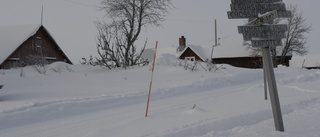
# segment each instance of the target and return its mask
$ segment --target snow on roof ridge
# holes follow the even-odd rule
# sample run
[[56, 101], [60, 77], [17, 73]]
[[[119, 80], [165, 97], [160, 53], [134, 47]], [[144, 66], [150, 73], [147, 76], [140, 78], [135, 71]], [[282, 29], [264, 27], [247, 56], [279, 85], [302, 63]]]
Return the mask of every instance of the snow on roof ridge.
[[26, 40], [30, 37], [34, 35], [39, 29], [42, 25], [40, 24], [25, 24], [27, 25], [22, 25], [4, 26], [0, 26], [0, 64], [2, 64], [9, 55], [15, 50]]
[[206, 59], [210, 59], [211, 57], [212, 46], [202, 45], [188, 45], [188, 47], [189, 47], [193, 50], [194, 50], [195, 53], [199, 55], [201, 59], [205, 61]]
[[[240, 46], [226, 46], [220, 45], [215, 47], [214, 46], [213, 54], [213, 58], [220, 58], [237, 57], [248, 57], [250, 56], [250, 52], [245, 49], [244, 47]], [[189, 45], [191, 44], [187, 45], [185, 49], [180, 53], [182, 54], [188, 47], [190, 48], [200, 56], [204, 60], [208, 58], [211, 58], [212, 46], [208, 45]]]

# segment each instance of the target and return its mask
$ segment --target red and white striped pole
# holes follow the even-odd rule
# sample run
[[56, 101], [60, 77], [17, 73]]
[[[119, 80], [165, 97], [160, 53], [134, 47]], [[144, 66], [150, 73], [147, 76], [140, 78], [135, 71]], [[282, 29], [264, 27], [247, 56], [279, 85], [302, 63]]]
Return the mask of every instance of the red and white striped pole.
[[152, 74], [150, 83], [149, 88], [148, 98], [147, 103], [146, 112], [145, 117], [149, 116], [148, 115], [148, 111], [149, 107], [150, 98], [152, 87], [152, 83], [154, 71], [156, 58], [157, 49], [158, 45], [158, 41], [156, 41], [156, 45], [154, 55], [152, 66]]

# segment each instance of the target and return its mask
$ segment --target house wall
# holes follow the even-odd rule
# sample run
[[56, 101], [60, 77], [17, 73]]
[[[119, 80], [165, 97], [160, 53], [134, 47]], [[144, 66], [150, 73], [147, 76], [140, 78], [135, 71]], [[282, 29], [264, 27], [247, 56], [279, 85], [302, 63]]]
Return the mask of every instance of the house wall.
[[238, 57], [236, 58], [217, 58], [213, 59], [213, 63], [218, 64], [228, 64], [236, 67], [247, 68], [262, 68], [262, 58], [260, 57]]
[[[263, 66], [262, 57], [236, 57], [234, 58], [217, 58], [213, 59], [213, 63], [218, 64], [228, 64], [237, 67], [245, 68], [249, 68], [253, 69], [262, 68]], [[281, 64], [283, 65], [286, 66], [289, 66], [289, 62], [292, 58], [292, 56], [289, 56], [285, 57], [285, 63]], [[277, 57], [277, 60], [281, 59], [279, 58], [281, 57]], [[279, 63], [276, 64], [279, 65]], [[277, 67], [276, 65], [275, 67]]]
[[17, 67], [22, 67], [28, 65], [27, 57], [30, 55], [39, 56], [44, 57], [47, 61], [49, 63], [60, 61], [72, 64], [69, 59], [65, 57], [65, 56], [59, 47], [43, 27], [39, 27], [41, 28], [37, 31], [35, 35], [30, 37], [17, 48], [4, 62], [0, 67], [2, 69], [7, 69]]
[[195, 51], [194, 53], [190, 48], [187, 48], [183, 54], [181, 55], [179, 59], [183, 59], [183, 60], [187, 57], [195, 57], [196, 61], [203, 61], [196, 53], [195, 55]]

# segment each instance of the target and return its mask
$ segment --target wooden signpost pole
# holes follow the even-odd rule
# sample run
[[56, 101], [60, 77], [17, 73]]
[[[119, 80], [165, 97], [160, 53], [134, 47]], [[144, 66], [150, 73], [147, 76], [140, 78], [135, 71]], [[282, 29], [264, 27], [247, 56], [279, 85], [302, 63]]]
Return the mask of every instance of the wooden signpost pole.
[[[281, 111], [280, 104], [274, 71], [274, 68], [272, 60], [270, 51], [270, 47], [281, 46], [282, 44], [281, 39], [286, 37], [284, 32], [288, 29], [285, 24], [279, 25], [274, 25], [273, 20], [278, 17], [282, 18], [291, 17], [291, 11], [287, 11], [284, 3], [280, 0], [231, 0], [232, 4], [230, 6], [232, 10], [227, 12], [229, 19], [239, 19], [248, 18], [250, 19], [249, 23], [244, 26], [239, 26], [238, 29], [239, 33], [242, 33], [245, 41], [251, 41], [252, 47], [261, 48], [262, 50], [263, 64], [265, 80], [267, 80], [264, 86], [268, 85], [274, 120], [276, 130], [279, 131], [284, 132], [283, 120]], [[267, 99], [266, 90], [266, 86], [265, 89], [265, 99]]]
[[268, 85], [270, 97], [272, 108], [274, 119], [275, 127], [277, 131], [284, 131], [284, 128], [282, 116], [280, 104], [277, 87], [274, 71], [274, 69], [270, 52], [270, 48], [269, 47], [265, 47], [263, 48], [262, 49], [263, 61], [265, 66], [264, 67], [266, 74], [266, 75], [268, 82], [267, 86]]

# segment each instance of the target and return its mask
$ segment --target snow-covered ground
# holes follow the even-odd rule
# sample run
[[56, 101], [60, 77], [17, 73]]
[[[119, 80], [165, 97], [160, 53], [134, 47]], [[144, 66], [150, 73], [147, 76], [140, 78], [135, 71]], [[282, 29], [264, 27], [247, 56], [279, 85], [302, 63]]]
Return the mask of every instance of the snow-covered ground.
[[0, 85], [4, 84], [4, 88], [0, 90], [0, 137], [7, 137], [258, 137], [320, 137], [320, 70], [307, 70], [293, 67], [289, 68], [281, 66], [275, 69], [281, 106], [285, 128], [285, 132], [275, 132], [270, 100], [264, 100], [264, 91], [262, 69], [243, 69], [225, 65], [225, 69], [221, 69], [215, 72], [209, 72], [200, 68], [193, 72], [177, 65], [173, 65], [174, 61], [169, 58], [159, 56], [155, 70], [148, 118], [145, 115], [146, 103], [151, 75], [150, 66], [127, 69], [108, 70], [98, 67], [79, 65], [70, 66], [62, 63], [55, 63], [48, 66], [46, 75], [39, 74], [31, 66], [22, 69], [0, 70]]

